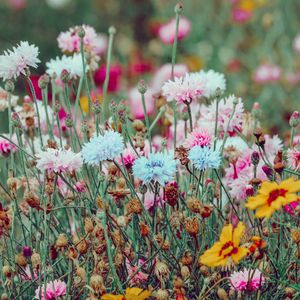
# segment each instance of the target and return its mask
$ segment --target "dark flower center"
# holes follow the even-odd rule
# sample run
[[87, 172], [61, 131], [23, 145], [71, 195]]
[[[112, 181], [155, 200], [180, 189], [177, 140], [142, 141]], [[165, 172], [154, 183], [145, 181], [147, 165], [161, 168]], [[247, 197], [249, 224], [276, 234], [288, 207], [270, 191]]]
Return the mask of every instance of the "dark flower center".
[[285, 197], [285, 196], [287, 192], [287, 190], [283, 189], [276, 189], [272, 191], [269, 194], [268, 201], [267, 199], [268, 206], [272, 206], [271, 205], [273, 202], [274, 201], [279, 197], [281, 197], [279, 196]]
[[229, 247], [233, 247], [233, 249], [227, 254], [223, 256], [226, 257], [233, 255], [231, 254], [236, 254], [238, 252], [238, 248], [236, 247], [234, 247], [234, 245], [232, 241], [229, 241], [224, 244], [219, 252], [219, 256], [222, 256], [223, 251], [229, 248]]

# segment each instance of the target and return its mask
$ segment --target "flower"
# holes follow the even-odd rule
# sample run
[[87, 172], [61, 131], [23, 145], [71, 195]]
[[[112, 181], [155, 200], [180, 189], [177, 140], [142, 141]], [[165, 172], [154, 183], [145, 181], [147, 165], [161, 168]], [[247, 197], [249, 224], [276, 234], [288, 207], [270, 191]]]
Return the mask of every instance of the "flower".
[[211, 146], [212, 138], [212, 136], [204, 129], [196, 129], [191, 133], [189, 133], [185, 142], [185, 146], [189, 148], [191, 148], [195, 146], [200, 146], [202, 147], [209, 146], [207, 147]]
[[[171, 75], [172, 65], [170, 64], [165, 64], [159, 68], [154, 74], [152, 79], [151, 86], [155, 93], [161, 92], [160, 91], [163, 85], [166, 81], [171, 79]], [[188, 67], [184, 64], [175, 64], [174, 67], [174, 75], [175, 77], [179, 77], [184, 76], [188, 71]]]
[[257, 195], [249, 198], [247, 204], [246, 202], [246, 207], [252, 210], [256, 210], [255, 216], [258, 218], [262, 218], [264, 217], [269, 218], [275, 211], [288, 204], [297, 200], [297, 196], [296, 192], [300, 191], [300, 180], [296, 181], [292, 178], [290, 178], [285, 180], [280, 183], [264, 181], [261, 186], [259, 190]]
[[145, 185], [153, 181], [159, 183], [164, 186], [168, 182], [172, 181], [174, 177], [174, 173], [176, 172], [176, 161], [171, 154], [161, 153], [159, 152], [154, 154], [150, 153], [147, 158], [143, 156], [143, 157], [138, 158], [135, 162], [133, 166], [133, 172], [134, 176], [142, 180]]
[[[122, 68], [120, 64], [112, 64], [110, 68], [109, 79], [108, 88], [108, 92], [117, 92], [120, 90], [121, 86], [121, 82]], [[96, 85], [102, 87], [105, 81], [106, 75], [106, 70], [107, 68], [105, 64], [103, 64], [95, 71], [94, 78]]]
[[[48, 73], [51, 77], [54, 73], [55, 74], [60, 78], [62, 73], [62, 71], [66, 70], [69, 74], [69, 78], [71, 79], [75, 79], [80, 77], [84, 74], [83, 73], [82, 59], [80, 54], [75, 54], [72, 56], [67, 56], [63, 55], [61, 58], [57, 57], [55, 58], [57, 59], [52, 59], [48, 62], [46, 64], [47, 68], [46, 73]], [[88, 70], [88, 66], [87, 65], [86, 71]]]
[[101, 300], [144, 300], [150, 297], [151, 293], [151, 292], [147, 290], [143, 290], [139, 288], [134, 287], [132, 288], [127, 288], [124, 296], [122, 295], [104, 294], [101, 298]]
[[208, 169], [218, 169], [220, 165], [221, 161], [221, 158], [219, 152], [213, 150], [209, 147], [205, 146], [206, 147], [202, 147], [197, 145], [198, 146], [195, 146], [190, 150], [188, 158], [192, 161], [193, 165], [198, 169], [202, 171]]
[[300, 34], [298, 34], [295, 38], [293, 42], [293, 47], [295, 51], [300, 53]]
[[5, 51], [3, 55], [0, 56], [0, 76], [4, 80], [15, 79], [21, 74], [26, 75], [26, 70], [30, 67], [36, 68], [38, 63], [41, 61], [38, 59], [39, 49], [35, 45], [31, 45], [26, 41], [21, 41], [19, 45], [11, 50]]
[[279, 66], [266, 63], [259, 66], [256, 70], [254, 74], [253, 79], [256, 83], [260, 84], [264, 84], [278, 81], [280, 78], [281, 74], [281, 70]]
[[75, 153], [70, 149], [67, 150], [63, 149], [57, 149], [49, 148], [45, 151], [40, 151], [37, 155], [38, 160], [36, 165], [39, 170], [44, 171], [52, 171], [58, 173], [77, 171], [81, 168], [83, 163], [81, 153]]
[[287, 158], [288, 166], [296, 170], [298, 170], [300, 167], [300, 152], [299, 148], [295, 148], [297, 147], [290, 149], [287, 150]]
[[[176, 29], [176, 20], [175, 18], [171, 19], [168, 23], [161, 25], [158, 31], [158, 35], [162, 42], [166, 44], [171, 44], [173, 43], [175, 39]], [[182, 40], [183, 38], [189, 34], [191, 27], [191, 22], [187, 19], [184, 17], [180, 17], [178, 31], [178, 40]]]
[[76, 26], [69, 29], [68, 31], [60, 33], [57, 39], [59, 48], [64, 52], [71, 53], [80, 52], [80, 38], [78, 34], [77, 34], [81, 27], [84, 29], [85, 35], [83, 38], [84, 49], [99, 55], [105, 53], [107, 45], [107, 38], [103, 35], [97, 34], [94, 28], [88, 25], [83, 25], [81, 26]]
[[229, 278], [231, 284], [234, 288], [235, 290], [242, 291], [246, 290], [252, 292], [250, 291], [254, 291], [258, 289], [265, 283], [265, 279], [261, 272], [257, 269], [254, 270], [250, 269], [245, 269], [242, 271], [236, 272], [233, 272]]
[[[58, 297], [62, 297], [62, 296], [66, 295], [66, 283], [60, 280], [55, 280], [47, 283], [46, 288], [46, 296], [44, 293], [44, 283], [42, 286], [37, 288], [35, 294], [35, 299], [47, 300], [58, 299]], [[41, 298], [40, 296], [41, 294]]]
[[202, 76], [196, 73], [187, 73], [181, 77], [175, 77], [174, 80], [170, 80], [164, 83], [162, 87], [162, 92], [163, 96], [165, 96], [167, 101], [171, 101], [175, 100], [178, 103], [186, 103], [184, 104], [190, 103], [197, 98], [203, 95], [205, 90], [205, 85]]
[[[235, 130], [241, 131], [243, 123], [244, 117], [244, 106], [241, 98], [238, 98], [233, 95], [231, 95], [226, 98], [219, 100], [218, 119], [218, 128], [221, 132], [222, 136], [228, 129], [229, 136], [233, 136], [235, 134]], [[208, 107], [201, 106], [201, 114], [202, 120], [214, 124], [216, 119], [216, 107], [217, 103], [215, 99]]]
[[224, 74], [213, 71], [215, 70], [211, 70], [205, 71], [201, 70], [201, 71], [197, 73], [202, 77], [202, 79], [205, 84], [204, 92], [204, 96], [209, 97], [207, 98], [212, 97], [216, 95], [217, 90], [219, 89], [222, 94], [225, 91], [226, 87], [226, 81], [224, 75]]
[[138, 265], [131, 265], [130, 261], [127, 258], [126, 260], [126, 266], [128, 273], [128, 279], [131, 278], [130, 282], [134, 285], [137, 285], [141, 283], [146, 282], [149, 276], [147, 273], [143, 272], [140, 265], [143, 265], [144, 261], [140, 259], [138, 263]]
[[240, 246], [240, 240], [244, 233], [245, 229], [245, 225], [241, 222], [239, 222], [236, 228], [233, 228], [232, 224], [227, 225], [223, 227], [220, 237], [219, 241], [214, 244], [210, 249], [206, 250], [200, 258], [200, 263], [201, 263], [210, 267], [225, 266], [232, 260], [236, 264], [248, 254], [248, 249]]
[[[8, 96], [9, 94], [4, 89], [0, 87], [0, 112], [1, 112], [5, 111], [8, 107], [9, 103], [8, 102]], [[14, 107], [16, 106], [19, 98], [18, 96], [11, 95], [11, 106]]]
[[[0, 154], [5, 157], [10, 155], [11, 152], [15, 153], [17, 151], [17, 147], [12, 143], [8, 140], [4, 138], [0, 137]], [[13, 142], [17, 142], [13, 136]]]
[[[131, 109], [131, 112], [134, 118], [139, 119], [144, 119], [144, 112], [142, 100], [141, 95], [138, 90], [137, 88], [131, 88], [128, 93], [129, 101], [129, 105]], [[155, 102], [153, 98], [153, 91], [149, 87], [144, 95], [145, 99], [146, 111], [147, 115], [151, 115], [154, 112], [155, 108]]]
[[113, 131], [105, 131], [103, 135], [96, 136], [92, 137], [90, 141], [84, 144], [82, 148], [82, 155], [85, 162], [90, 165], [97, 165], [101, 162], [107, 160], [113, 160], [114, 158], [122, 153], [124, 149], [124, 145], [122, 136], [118, 133]]

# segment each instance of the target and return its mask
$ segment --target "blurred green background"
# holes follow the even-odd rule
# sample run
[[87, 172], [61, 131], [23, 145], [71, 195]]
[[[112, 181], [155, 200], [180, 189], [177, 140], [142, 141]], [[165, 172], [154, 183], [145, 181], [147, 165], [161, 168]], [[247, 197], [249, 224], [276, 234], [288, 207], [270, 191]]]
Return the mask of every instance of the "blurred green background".
[[[293, 110], [299, 109], [300, 90], [298, 82], [289, 82], [286, 78], [291, 74], [300, 75], [300, 54], [293, 49], [293, 40], [300, 31], [300, 0], [185, 0], [184, 5], [184, 15], [193, 23], [190, 35], [180, 42], [177, 61], [188, 64], [191, 70], [211, 68], [225, 73], [228, 81], [228, 93], [235, 93], [243, 98], [249, 110], [255, 101], [261, 102], [264, 112], [262, 122], [268, 128], [284, 132], [288, 127], [287, 118]], [[87, 24], [94, 26], [97, 31], [106, 33], [109, 26], [114, 25], [118, 32], [114, 52], [114, 61], [121, 63], [125, 68], [135, 55], [152, 63], [153, 69], [171, 60], [171, 47], [160, 42], [155, 33], [158, 25], [167, 21], [174, 16], [174, 5], [178, 2], [171, 0], [11, 0], [0, 0], [0, 48], [1, 52], [22, 40], [27, 40], [37, 45], [40, 49], [40, 57], [43, 63], [60, 54], [56, 39], [59, 33], [74, 25]], [[280, 80], [273, 83], [257, 84], [252, 77], [257, 67], [263, 63], [277, 64], [282, 70]], [[238, 22], [233, 19], [234, 8], [241, 1], [246, 9], [251, 10], [251, 17], [243, 22]], [[45, 71], [42, 63], [36, 73], [40, 74]], [[64, 5], [53, 7], [55, 3]]]

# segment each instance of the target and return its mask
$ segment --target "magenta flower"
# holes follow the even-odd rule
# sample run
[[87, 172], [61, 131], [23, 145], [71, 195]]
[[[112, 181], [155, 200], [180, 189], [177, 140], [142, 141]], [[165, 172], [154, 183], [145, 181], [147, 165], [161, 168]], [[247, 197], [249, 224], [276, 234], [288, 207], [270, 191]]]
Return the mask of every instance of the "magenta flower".
[[257, 269], [256, 270], [248, 269], [244, 269], [243, 271], [235, 272], [232, 273], [229, 279], [231, 284], [235, 290], [242, 291], [246, 291], [244, 290], [251, 291], [249, 292], [254, 291], [258, 289], [265, 283], [265, 279], [261, 272]]
[[5, 157], [9, 156], [11, 152], [15, 153], [17, 151], [17, 147], [13, 144], [11, 143], [6, 139], [0, 137], [0, 154]]
[[195, 146], [199, 146], [203, 147], [207, 146], [211, 146], [212, 141], [213, 137], [207, 131], [203, 129], [196, 129], [191, 133], [189, 133], [185, 142], [185, 145], [189, 148], [191, 148]]
[[58, 297], [62, 297], [62, 296], [66, 295], [66, 283], [60, 280], [55, 280], [48, 283], [47, 282], [46, 289], [46, 294], [45, 296], [44, 289], [44, 284], [36, 289], [35, 298], [35, 299], [48, 300], [58, 299]]

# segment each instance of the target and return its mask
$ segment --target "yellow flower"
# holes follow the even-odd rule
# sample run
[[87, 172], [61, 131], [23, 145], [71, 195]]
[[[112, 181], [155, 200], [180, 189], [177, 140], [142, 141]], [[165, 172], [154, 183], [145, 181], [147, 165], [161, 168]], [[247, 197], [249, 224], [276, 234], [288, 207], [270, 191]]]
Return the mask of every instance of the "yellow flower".
[[256, 210], [255, 216], [258, 218], [262, 218], [264, 217], [269, 218], [277, 210], [281, 209], [281, 207], [290, 203], [297, 200], [296, 192], [300, 191], [300, 180], [296, 181], [292, 178], [283, 181], [279, 184], [275, 182], [270, 182], [266, 181], [262, 183], [257, 195], [249, 198], [246, 207], [252, 210]]
[[[87, 96], [83, 96], [79, 98], [80, 102], [80, 105], [83, 112], [87, 113], [88, 111], [88, 98]], [[94, 93], [91, 93], [91, 99], [92, 103], [96, 102], [98, 99], [99, 103], [102, 103], [102, 95], [98, 94], [96, 98]]]
[[248, 249], [243, 247], [239, 246], [242, 235], [243, 236], [245, 229], [245, 225], [241, 222], [239, 222], [238, 226], [235, 228], [230, 224], [223, 227], [220, 237], [219, 241], [214, 244], [210, 249], [206, 250], [200, 258], [200, 263], [206, 265], [210, 267], [225, 266], [232, 261], [237, 265], [241, 259], [245, 257], [248, 253]]
[[132, 288], [127, 288], [126, 291], [125, 295], [121, 295], [105, 294], [101, 297], [101, 300], [144, 300], [151, 296], [151, 292], [147, 290], [143, 290], [139, 288], [134, 288], [134, 287]]

